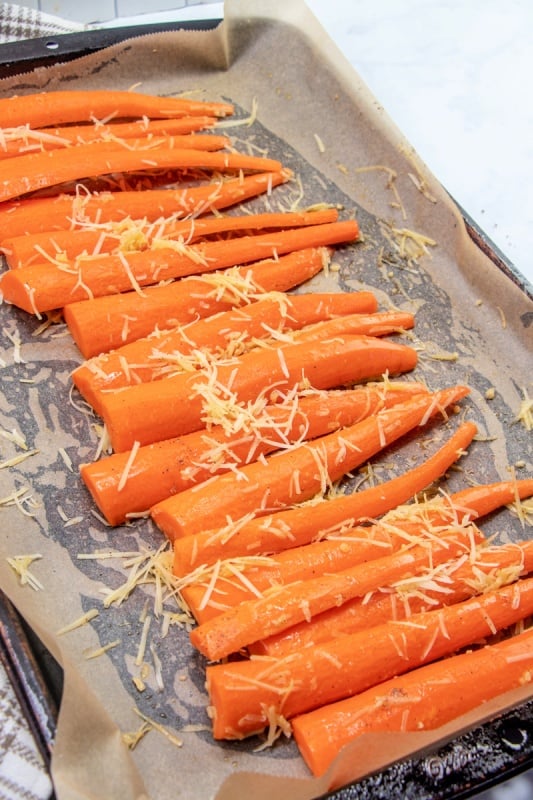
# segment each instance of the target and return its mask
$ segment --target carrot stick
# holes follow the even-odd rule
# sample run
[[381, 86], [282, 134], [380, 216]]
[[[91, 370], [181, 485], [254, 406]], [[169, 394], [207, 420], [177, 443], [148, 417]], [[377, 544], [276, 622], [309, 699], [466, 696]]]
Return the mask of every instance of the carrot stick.
[[46, 259], [53, 261], [59, 257], [70, 260], [83, 255], [93, 256], [120, 250], [126, 251], [145, 250], [155, 241], [159, 246], [165, 241], [179, 239], [191, 244], [209, 236], [233, 231], [248, 232], [264, 229], [289, 228], [336, 221], [339, 215], [334, 208], [309, 212], [280, 212], [195, 218], [179, 221], [172, 217], [149, 222], [145, 219], [116, 223], [99, 224], [81, 229], [28, 234], [5, 239], [0, 246], [10, 268], [16, 268]]
[[5, 272], [0, 278], [0, 288], [6, 301], [34, 314], [59, 308], [76, 301], [136, 289], [170, 279], [213, 271], [266, 258], [273, 257], [306, 247], [318, 247], [352, 241], [358, 239], [358, 226], [354, 220], [339, 222], [234, 238], [227, 241], [210, 241], [190, 246], [182, 245], [176, 249], [171, 246], [119, 255], [108, 254], [96, 259], [79, 258], [66, 269], [64, 264], [43, 263]]
[[116, 525], [125, 521], [128, 514], [144, 512], [161, 500], [224, 471], [249, 463], [274, 450], [287, 447], [296, 442], [314, 438], [364, 418], [382, 408], [389, 407], [400, 402], [410, 395], [424, 390], [420, 383], [390, 383], [383, 384], [369, 384], [360, 388], [318, 393], [304, 396], [292, 393], [279, 403], [259, 409], [257, 417], [250, 420], [245, 429], [231, 434], [219, 425], [170, 440], [166, 440], [139, 448], [133, 458], [131, 452], [117, 453], [96, 462], [82, 465], [81, 476], [97, 505], [110, 525]]
[[533, 681], [533, 628], [499, 642], [447, 658], [441, 661], [423, 666], [405, 675], [388, 680], [355, 696], [296, 717], [292, 724], [293, 733], [301, 754], [315, 776], [324, 774], [343, 747], [366, 733], [387, 731], [397, 733], [435, 729], [480, 706], [487, 701]]
[[94, 142], [73, 147], [18, 156], [2, 161], [2, 182], [0, 186], [0, 201], [7, 201], [38, 190], [57, 186], [63, 183], [106, 174], [139, 171], [150, 171], [164, 169], [210, 169], [218, 172], [253, 171], [281, 171], [282, 165], [277, 160], [231, 152], [210, 152], [183, 148], [134, 146], [107, 142]]
[[322, 612], [402, 579], [425, 572], [429, 566], [436, 565], [470, 551], [476, 540], [481, 540], [482, 535], [473, 525], [431, 543], [415, 545], [371, 562], [371, 569], [364, 563], [335, 573], [310, 578], [275, 588], [264, 596], [248, 600], [203, 623], [191, 631], [190, 637], [193, 645], [210, 661], [218, 661], [259, 640], [283, 631], [304, 620], [310, 620]]
[[176, 574], [182, 576], [202, 565], [214, 564], [221, 559], [277, 553], [306, 544], [332, 533], [351, 527], [370, 518], [379, 516], [412, 497], [432, 482], [446, 467], [450, 459], [455, 460], [457, 456], [456, 442], [453, 438], [450, 442], [450, 450], [445, 446], [424, 463], [400, 476], [377, 486], [347, 495], [338, 496], [313, 506], [313, 514], [305, 507], [297, 507], [277, 512], [267, 517], [249, 520], [242, 520], [219, 529], [205, 531], [174, 542], [174, 569]]
[[296, 651], [282, 660], [265, 658], [207, 666], [207, 683], [210, 705], [213, 709], [213, 733], [216, 738], [239, 738], [260, 731], [274, 715], [281, 714], [287, 719], [361, 692], [386, 680], [453, 653], [529, 616], [533, 610], [533, 578], [518, 581], [511, 585], [461, 603], [413, 616], [407, 621], [393, 621], [301, 651]]
[[440, 392], [438, 398], [433, 394], [416, 396], [347, 427], [249, 465], [244, 465], [237, 471], [220, 475], [209, 481], [168, 498], [155, 505], [151, 510], [152, 519], [171, 541], [204, 530], [211, 530], [239, 520], [249, 514], [259, 517], [292, 504], [305, 502], [321, 492], [325, 493], [335, 482], [410, 431], [427, 421], [428, 410], [442, 411], [450, 401], [455, 402], [458, 393], [456, 388]]
[[[408, 542], [421, 537], [439, 535], [443, 525], [438, 527], [418, 509], [420, 504], [410, 513], [406, 512], [405, 518], [396, 520], [394, 525], [376, 524], [365, 527], [357, 527], [319, 541], [293, 548], [268, 558], [264, 564], [246, 567], [246, 552], [241, 554], [245, 562], [239, 570], [239, 557], [232, 559], [232, 570], [225, 570], [224, 552], [220, 552], [219, 579], [212, 583], [211, 570], [207, 570], [205, 579], [184, 587], [181, 594], [198, 622], [202, 622], [226, 609], [261, 593], [275, 585], [285, 584], [301, 579], [313, 571], [317, 574], [345, 569], [397, 551]], [[452, 436], [433, 458], [435, 479], [462, 455], [477, 431], [475, 423], [464, 423]], [[187, 563], [180, 564], [180, 541], [174, 543], [174, 573], [179, 577], [184, 577], [191, 572]], [[194, 577], [197, 567], [191, 571]]]
[[[345, 321], [344, 332], [373, 335], [378, 327], [380, 333], [390, 333], [413, 324], [413, 316], [399, 312], [386, 312], [374, 315], [350, 314], [351, 309], [359, 304], [356, 294], [346, 293], [316, 294], [310, 293], [289, 296], [282, 294], [268, 296], [242, 308], [225, 312], [166, 331], [160, 331], [87, 361], [72, 372], [73, 382], [87, 402], [99, 413], [100, 392], [162, 379], [188, 368], [198, 368], [209, 353], [214, 357], [231, 357], [251, 350], [259, 340], [270, 340], [274, 337], [341, 315]], [[326, 336], [331, 335], [329, 328], [313, 329], [319, 335], [321, 329]], [[198, 351], [202, 351], [202, 362], [198, 362]]]
[[[317, 616], [309, 623], [301, 623], [286, 631], [257, 643], [251, 652], [281, 658], [303, 647], [318, 645], [326, 641], [372, 627], [390, 620], [409, 619], [412, 615], [460, 602], [476, 595], [511, 583], [521, 576], [525, 576], [533, 571], [533, 541], [524, 541], [515, 543], [481, 548], [475, 559], [443, 566], [442, 570], [430, 570], [428, 577], [420, 576], [420, 580], [401, 582], [364, 600], [357, 598], [338, 608], [333, 608]], [[189, 604], [189, 596], [184, 592], [185, 601]]]
[[63, 91], [33, 93], [0, 99], [0, 117], [3, 127], [11, 128], [23, 125], [28, 125], [33, 128], [50, 126], [73, 122], [90, 122], [124, 118], [169, 118], [193, 115], [208, 115], [218, 117], [223, 117], [233, 114], [234, 109], [231, 104], [221, 102], [195, 101], [184, 98], [162, 97], [129, 91], [109, 90], [67, 90]]
[[[151, 333], [157, 328], [166, 329], [208, 317], [216, 313], [248, 305], [268, 291], [287, 291], [309, 280], [327, 266], [330, 256], [326, 248], [310, 248], [293, 252], [274, 260], [265, 260], [241, 267], [235, 267], [221, 272], [182, 279], [166, 285], [147, 287], [141, 296], [138, 292], [130, 292], [69, 304], [62, 312], [73, 338], [84, 357], [89, 358], [127, 344]], [[377, 299], [372, 292], [356, 292], [353, 296], [358, 312], [371, 313], [377, 309]]]
[[416, 350], [407, 346], [371, 337], [347, 336], [329, 341], [295, 344], [274, 348], [259, 349], [217, 367], [215, 363], [201, 373], [183, 373], [152, 384], [142, 384], [108, 393], [102, 393], [102, 415], [115, 453], [131, 449], [136, 441], [141, 445], [170, 438], [199, 429], [216, 421], [238, 428], [246, 404], [259, 402], [276, 390], [283, 391], [308, 381], [314, 389], [328, 389], [376, 378], [388, 371], [391, 375], [409, 371], [417, 364]]
[[50, 150], [94, 141], [130, 139], [142, 137], [188, 135], [194, 132], [211, 128], [216, 124], [217, 118], [210, 116], [191, 116], [174, 119], [153, 120], [145, 119], [132, 122], [101, 124], [97, 122], [52, 128], [30, 128], [27, 124], [11, 129], [3, 128], [0, 138], [0, 158], [5, 158], [34, 151]]
[[289, 174], [286, 170], [248, 175], [239, 178], [221, 179], [203, 185], [174, 189], [90, 193], [78, 191], [75, 195], [64, 194], [53, 197], [24, 199], [4, 203], [0, 209], [0, 242], [6, 238], [40, 232], [71, 229], [88, 224], [99, 224], [131, 218], [153, 221], [161, 217], [173, 216], [180, 218], [189, 215], [197, 216], [213, 210], [226, 208], [266, 192], [288, 180]]

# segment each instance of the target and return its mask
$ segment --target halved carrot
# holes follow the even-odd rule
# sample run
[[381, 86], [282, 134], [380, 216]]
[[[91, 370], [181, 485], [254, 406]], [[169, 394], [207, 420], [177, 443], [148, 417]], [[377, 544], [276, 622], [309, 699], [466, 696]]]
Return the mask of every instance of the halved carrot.
[[0, 100], [0, 117], [3, 127], [11, 128], [26, 124], [32, 127], [44, 127], [73, 122], [89, 122], [127, 118], [169, 118], [193, 115], [210, 115], [216, 117], [225, 117], [233, 114], [234, 108], [232, 104], [214, 101], [196, 101], [181, 97], [162, 97], [130, 91], [110, 90], [62, 90], [51, 92], [42, 92], [11, 96]]
[[[306, 248], [272, 260], [268, 259], [245, 266], [183, 279], [164, 285], [145, 288], [142, 295], [133, 291], [70, 304], [63, 309], [63, 315], [76, 344], [86, 359], [125, 345], [151, 333], [157, 328], [166, 329], [208, 317], [216, 313], [248, 305], [269, 291], [287, 291], [308, 281], [328, 265], [331, 256], [326, 248]], [[353, 293], [354, 308], [363, 313], [373, 313], [377, 307], [377, 299], [373, 293], [362, 291]]]
[[316, 393], [302, 396], [292, 393], [281, 402], [259, 409], [256, 417], [250, 419], [244, 430], [231, 434], [219, 425], [180, 437], [141, 447], [135, 452], [116, 453], [98, 461], [82, 465], [81, 476], [101, 512], [110, 524], [116, 525], [125, 521], [128, 514], [144, 512], [161, 500], [211, 477], [218, 473], [233, 469], [244, 463], [249, 463], [274, 450], [287, 447], [296, 442], [314, 438], [364, 418], [382, 408], [393, 406], [412, 394], [424, 391], [422, 384], [403, 382], [385, 382], [358, 388]]
[[371, 566], [361, 564], [335, 573], [309, 578], [275, 588], [263, 596], [248, 600], [199, 625], [191, 631], [190, 638], [193, 645], [210, 661], [218, 661], [262, 639], [288, 629], [301, 621], [308, 620], [325, 611], [399, 580], [425, 572], [430, 567], [472, 551], [473, 546], [483, 540], [483, 534], [472, 524], [468, 528], [456, 530], [436, 541], [406, 547], [402, 550], [371, 562]]
[[272, 172], [262, 172], [235, 178], [221, 178], [196, 186], [174, 189], [104, 192], [94, 193], [79, 191], [72, 195], [62, 194], [52, 197], [22, 199], [2, 204], [0, 208], [0, 242], [7, 238], [40, 232], [75, 229], [80, 226], [129, 219], [145, 219], [151, 222], [161, 217], [173, 216], [177, 219], [190, 215], [197, 216], [213, 210], [227, 208], [263, 193], [268, 193], [275, 187], [289, 180], [290, 172], [283, 170]]
[[[101, 392], [136, 384], [157, 381], [187, 369], [199, 368], [209, 354], [213, 357], [230, 357], [249, 351], [260, 341], [286, 341], [289, 332], [300, 330], [317, 322], [341, 316], [345, 323], [338, 332], [374, 335], [379, 327], [379, 334], [392, 333], [415, 324], [412, 315], [401, 312], [387, 312], [371, 315], [351, 314], [351, 309], [358, 306], [360, 301], [355, 293], [314, 293], [289, 295], [269, 293], [266, 297], [239, 309], [224, 312], [190, 324], [165, 331], [157, 331], [153, 334], [85, 362], [72, 373], [73, 382], [87, 402], [99, 413]], [[334, 334], [327, 327], [309, 329], [308, 335], [323, 333], [324, 339]]]
[[177, 220], [173, 217], [147, 221], [147, 219], [122, 221], [118, 223], [100, 223], [74, 230], [56, 231], [22, 235], [3, 240], [0, 247], [10, 268], [16, 268], [49, 259], [53, 261], [57, 259], [71, 260], [84, 255], [95, 256], [120, 250], [125, 251], [145, 250], [155, 243], [160, 246], [167, 240], [181, 240], [189, 244], [215, 235], [235, 231], [248, 233], [265, 229], [282, 229], [337, 221], [338, 213], [334, 208], [309, 212], [276, 212], [227, 216], [206, 216], [184, 220]]
[[249, 514], [260, 517], [290, 505], [305, 502], [321, 492], [325, 493], [335, 482], [367, 461], [377, 453], [428, 420], [428, 412], [441, 413], [449, 403], [456, 401], [457, 391], [456, 387], [434, 394], [426, 394], [410, 398], [390, 409], [384, 409], [359, 422], [286, 451], [274, 454], [263, 460], [243, 466], [236, 471], [219, 475], [211, 480], [161, 501], [150, 510], [152, 519], [171, 541], [175, 539], [237, 522]]
[[[444, 449], [418, 467], [398, 477], [371, 488], [350, 494], [337, 496], [324, 503], [314, 504], [312, 513], [304, 506], [283, 510], [262, 518], [241, 520], [218, 529], [204, 531], [176, 541], [174, 545], [174, 569], [177, 575], [185, 575], [203, 564], [208, 565], [216, 563], [219, 559], [278, 553], [310, 542], [361, 522], [380, 515], [409, 499], [432, 482], [435, 469], [440, 470], [441, 457], [445, 464], [450, 456], [457, 457], [454, 440], [451, 452]], [[463, 387], [459, 387], [453, 403], [465, 396], [469, 391]], [[453, 510], [453, 517], [457, 519], [457, 512]]]
[[367, 733], [394, 732], [401, 735], [407, 732], [436, 729], [499, 696], [533, 681], [533, 627], [515, 636], [423, 666], [404, 675], [390, 679], [352, 697], [296, 717], [292, 722], [292, 730], [302, 756], [315, 776], [324, 774], [346, 744]]
[[170, 279], [213, 271], [266, 258], [273, 257], [306, 247], [317, 247], [356, 241], [360, 232], [355, 219], [327, 224], [240, 237], [224, 241], [205, 242], [200, 244], [171, 246], [126, 254], [104, 255], [97, 259], [81, 258], [68, 265], [44, 263], [7, 271], [0, 278], [0, 288], [6, 301], [34, 314], [59, 308], [76, 301], [137, 289]]
[[393, 621], [301, 651], [296, 651], [283, 659], [260, 657], [245, 661], [208, 666], [206, 671], [210, 705], [213, 709], [213, 733], [216, 738], [238, 738], [258, 732], [268, 724], [268, 719], [280, 714], [289, 719], [318, 707], [355, 695], [392, 677], [443, 657], [508, 627], [530, 615], [533, 610], [533, 579], [527, 578], [482, 596], [436, 610], [413, 616], [407, 621]]
[[295, 344], [273, 348], [260, 349], [218, 366], [214, 364], [202, 372], [183, 373], [152, 384], [142, 384], [102, 394], [102, 415], [115, 453], [131, 449], [136, 441], [141, 445], [191, 432], [219, 421], [229, 427], [237, 427], [247, 404], [260, 402], [277, 390], [285, 391], [307, 383], [316, 389], [329, 389], [380, 377], [386, 372], [393, 375], [412, 370], [417, 364], [417, 353], [413, 348], [390, 341], [365, 336], [347, 336], [329, 341]]
[[231, 152], [210, 152], [184, 148], [132, 146], [111, 142], [94, 142], [87, 144], [80, 144], [75, 147], [16, 156], [2, 162], [2, 181], [0, 185], [0, 201], [8, 201], [41, 189], [53, 187], [72, 181], [115, 173], [177, 169], [183, 170], [200, 169], [214, 170], [218, 172], [267, 171], [276, 172], [282, 169], [281, 163], [273, 159]]
[[0, 140], [0, 159], [34, 151], [53, 149], [101, 140], [115, 140], [137, 138], [141, 136], [184, 135], [211, 128], [216, 124], [218, 118], [211, 116], [190, 116], [173, 119], [152, 120], [145, 118], [133, 122], [113, 123], [89, 123], [52, 128], [32, 128], [26, 124], [13, 128], [3, 128]]
[[[533, 541], [523, 541], [515, 543], [482, 547], [474, 559], [466, 558], [429, 571], [428, 575], [412, 581], [408, 580], [382, 590], [363, 600], [358, 598], [345, 604], [339, 608], [333, 608], [317, 616], [309, 623], [301, 623], [282, 633], [261, 641], [251, 648], [251, 652], [281, 658], [304, 647], [319, 645], [328, 640], [367, 629], [390, 620], [409, 619], [413, 614], [417, 614], [462, 601], [474, 596], [514, 582], [517, 578], [533, 572]], [[185, 599], [189, 604], [189, 595], [185, 594]]]

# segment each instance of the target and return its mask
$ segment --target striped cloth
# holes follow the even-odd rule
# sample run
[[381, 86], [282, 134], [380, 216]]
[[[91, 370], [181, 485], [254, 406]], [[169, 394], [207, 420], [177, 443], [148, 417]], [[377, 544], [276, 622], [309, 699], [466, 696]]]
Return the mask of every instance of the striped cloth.
[[46, 768], [4, 668], [0, 660], [0, 800], [46, 800], [52, 796], [52, 784]]

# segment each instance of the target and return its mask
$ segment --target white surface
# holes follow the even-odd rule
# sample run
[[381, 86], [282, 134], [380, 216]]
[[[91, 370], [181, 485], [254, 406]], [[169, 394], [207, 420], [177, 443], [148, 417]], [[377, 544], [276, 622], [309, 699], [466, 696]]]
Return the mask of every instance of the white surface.
[[533, 226], [533, 105], [531, 101], [530, 78], [533, 74], [533, 3], [529, 0], [410, 0], [307, 0], [313, 12], [435, 176], [529, 281], [533, 282], [532, 230]]

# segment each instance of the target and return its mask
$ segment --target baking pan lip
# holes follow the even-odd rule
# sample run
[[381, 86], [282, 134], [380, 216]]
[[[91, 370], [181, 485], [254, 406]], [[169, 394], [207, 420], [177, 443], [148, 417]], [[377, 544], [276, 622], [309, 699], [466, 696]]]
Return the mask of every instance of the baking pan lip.
[[61, 34], [56, 34], [0, 44], [0, 79], [31, 71], [37, 68], [65, 62], [85, 56], [128, 39], [175, 30], [212, 30], [223, 20], [215, 18], [195, 20], [182, 20], [111, 27]]

